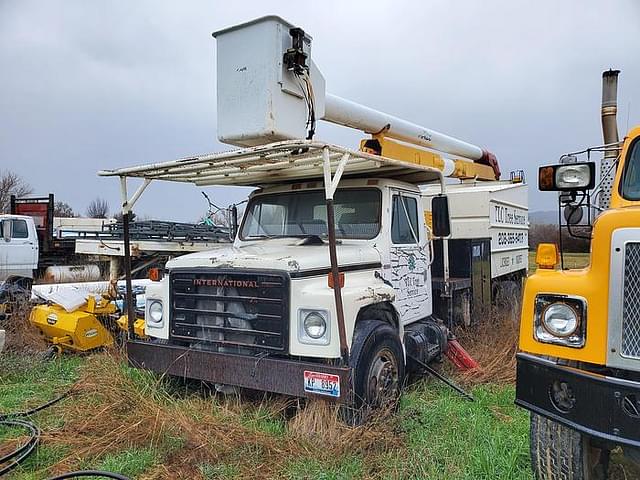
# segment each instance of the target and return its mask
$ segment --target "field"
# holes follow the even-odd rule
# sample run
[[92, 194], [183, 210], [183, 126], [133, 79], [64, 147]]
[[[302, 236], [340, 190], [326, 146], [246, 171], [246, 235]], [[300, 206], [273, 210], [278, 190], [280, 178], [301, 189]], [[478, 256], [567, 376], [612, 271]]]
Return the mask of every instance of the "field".
[[[514, 325], [509, 322], [505, 339], [497, 340], [474, 335], [495, 348], [497, 353], [472, 351], [488, 368], [473, 378], [457, 378], [472, 391], [476, 401], [470, 402], [435, 380], [418, 380], [408, 387], [396, 412], [381, 417], [365, 427], [349, 428], [338, 421], [334, 407], [319, 401], [304, 405], [295, 400], [274, 396], [223, 397], [214, 395], [202, 385], [179, 383], [126, 367], [117, 351], [82, 357], [67, 355], [49, 362], [21, 354], [0, 355], [0, 412], [20, 411], [38, 405], [71, 388], [73, 393], [56, 405], [34, 415], [32, 419], [42, 430], [41, 445], [33, 456], [7, 477], [14, 480], [39, 479], [74, 469], [104, 469], [141, 479], [172, 478], [226, 479], [239, 478], [328, 479], [374, 478], [487, 479], [531, 479], [528, 451], [528, 413], [513, 406], [513, 377]], [[0, 456], [24, 438], [22, 431], [0, 430]]]
[[[434, 379], [418, 380], [409, 385], [396, 411], [371, 422], [367, 427], [349, 428], [339, 422], [333, 406], [317, 401], [306, 404], [280, 396], [246, 395], [231, 398], [213, 394], [206, 385], [187, 384], [126, 367], [121, 353], [113, 351], [84, 356], [65, 355], [52, 361], [41, 360], [38, 354], [6, 353], [0, 356], [0, 414], [32, 408], [71, 388], [71, 394], [59, 403], [31, 417], [42, 430], [41, 443], [36, 453], [7, 477], [13, 480], [39, 479], [76, 469], [103, 469], [140, 479], [180, 478], [197, 479], [269, 478], [286, 479], [342, 479], [363, 478], [386, 479], [532, 479], [528, 448], [528, 413], [513, 405], [517, 321], [492, 314], [492, 328], [477, 327], [461, 334], [461, 340], [483, 367], [472, 377], [458, 375], [443, 364], [444, 370], [471, 391], [476, 400], [471, 403]], [[0, 430], [0, 457], [26, 438], [21, 430]], [[588, 254], [566, 256], [565, 261], [579, 267], [588, 263]]]

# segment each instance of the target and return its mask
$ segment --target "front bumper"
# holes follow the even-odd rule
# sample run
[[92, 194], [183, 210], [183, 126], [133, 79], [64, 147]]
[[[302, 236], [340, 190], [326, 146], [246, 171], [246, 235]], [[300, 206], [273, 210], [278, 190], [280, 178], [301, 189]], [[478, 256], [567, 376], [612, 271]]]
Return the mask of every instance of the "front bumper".
[[[530, 354], [518, 353], [517, 358], [516, 404], [535, 413], [542, 415], [590, 436], [618, 444], [640, 447], [640, 382], [632, 381], [590, 373], [583, 370], [558, 365], [554, 362]], [[573, 401], [571, 407], [567, 408], [566, 404], [559, 407], [552, 397], [552, 390], [555, 382], [565, 383], [572, 392]]]
[[339, 397], [322, 396], [322, 398], [346, 403], [351, 402], [351, 369], [347, 368], [280, 358], [263, 357], [203, 351], [179, 346], [165, 345], [141, 341], [127, 341], [127, 352], [129, 364], [134, 367], [150, 370], [158, 373], [228, 385], [300, 397], [315, 397], [319, 395], [304, 390], [304, 371], [338, 376], [340, 380]]

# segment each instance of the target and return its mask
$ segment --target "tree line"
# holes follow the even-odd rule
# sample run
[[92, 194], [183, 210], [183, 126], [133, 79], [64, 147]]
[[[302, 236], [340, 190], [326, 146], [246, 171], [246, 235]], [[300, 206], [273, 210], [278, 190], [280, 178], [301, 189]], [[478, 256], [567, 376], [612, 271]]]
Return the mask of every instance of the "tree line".
[[[18, 198], [25, 197], [33, 194], [33, 188], [24, 179], [14, 172], [8, 171], [0, 171], [0, 213], [10, 213], [10, 199], [13, 194]], [[109, 206], [107, 201], [98, 197], [91, 201], [87, 207], [86, 212], [86, 217], [107, 219], [109, 215]], [[69, 204], [63, 201], [57, 200], [54, 205], [54, 216], [59, 217], [74, 217], [81, 216]]]

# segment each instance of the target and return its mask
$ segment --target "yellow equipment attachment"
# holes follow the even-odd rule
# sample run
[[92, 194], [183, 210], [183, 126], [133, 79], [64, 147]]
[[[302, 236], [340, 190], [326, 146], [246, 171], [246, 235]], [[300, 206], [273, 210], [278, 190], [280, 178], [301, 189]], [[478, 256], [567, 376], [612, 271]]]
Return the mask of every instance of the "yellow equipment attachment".
[[[142, 338], [146, 338], [145, 333], [145, 319], [137, 318], [134, 323], [134, 333], [137, 337]], [[128, 315], [124, 315], [116, 320], [116, 323], [122, 331], [127, 332], [128, 330]]]
[[101, 320], [102, 317], [115, 313], [117, 309], [113, 303], [106, 299], [97, 300], [90, 295], [85, 306], [73, 312], [68, 312], [63, 308], [57, 305], [38, 305], [31, 310], [30, 322], [40, 330], [44, 337], [61, 351], [68, 350], [79, 352], [84, 352], [98, 348], [114, 345], [114, 338]]

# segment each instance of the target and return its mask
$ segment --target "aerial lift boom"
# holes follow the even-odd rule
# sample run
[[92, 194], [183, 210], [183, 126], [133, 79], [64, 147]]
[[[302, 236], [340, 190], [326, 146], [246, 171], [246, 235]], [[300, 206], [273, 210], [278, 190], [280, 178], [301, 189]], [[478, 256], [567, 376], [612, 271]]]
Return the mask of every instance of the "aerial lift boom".
[[362, 143], [362, 148], [371, 153], [436, 167], [447, 177], [489, 180], [499, 179], [500, 173], [496, 157], [488, 151], [469, 143], [326, 92], [324, 77], [311, 58], [311, 36], [277, 16], [268, 16], [218, 31], [213, 34], [217, 41], [218, 138], [223, 142], [239, 146], [253, 146], [281, 140], [313, 139], [317, 120], [322, 120], [362, 131], [373, 136], [371, 140]]

